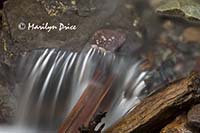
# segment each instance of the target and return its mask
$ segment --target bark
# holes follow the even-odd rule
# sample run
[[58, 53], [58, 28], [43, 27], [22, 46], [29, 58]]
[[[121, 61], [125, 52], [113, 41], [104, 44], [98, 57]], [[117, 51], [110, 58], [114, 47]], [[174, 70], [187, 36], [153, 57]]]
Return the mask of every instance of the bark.
[[131, 132], [142, 133], [161, 131], [159, 130], [170, 121], [174, 119], [182, 110], [184, 110], [189, 107], [196, 102], [199, 102], [200, 96], [200, 75], [197, 73], [192, 73], [187, 77], [171, 84], [163, 90], [145, 99], [131, 112], [123, 118], [117, 123], [108, 129], [107, 128], [106, 132], [111, 133], [122, 133]]
[[[101, 75], [100, 70], [99, 72], [97, 71], [92, 81], [88, 86], [80, 98], [77, 103], [74, 107], [69, 115], [61, 126], [59, 130], [59, 133], [77, 133], [81, 126], [86, 126], [90, 125], [90, 120], [91, 122], [93, 115], [94, 117], [97, 112], [97, 110], [101, 103], [102, 103], [103, 99], [107, 94], [112, 84], [113, 76], [109, 76], [108, 78], [103, 78], [105, 77]], [[94, 81], [102, 81], [103, 79], [103, 86], [99, 85], [95, 85]]]

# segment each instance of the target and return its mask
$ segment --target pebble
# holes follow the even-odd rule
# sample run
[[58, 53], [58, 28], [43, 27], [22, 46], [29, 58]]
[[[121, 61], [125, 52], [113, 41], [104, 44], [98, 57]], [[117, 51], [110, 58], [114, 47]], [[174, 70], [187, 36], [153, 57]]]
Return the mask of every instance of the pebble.
[[122, 46], [126, 39], [126, 35], [124, 31], [123, 33], [123, 30], [116, 29], [110, 30], [112, 29], [101, 29], [97, 31], [96, 31], [92, 37], [90, 41], [90, 44], [93, 45], [98, 45], [96, 46], [101, 47], [108, 51], [112, 51], [113, 52], [118, 49], [118, 48]]

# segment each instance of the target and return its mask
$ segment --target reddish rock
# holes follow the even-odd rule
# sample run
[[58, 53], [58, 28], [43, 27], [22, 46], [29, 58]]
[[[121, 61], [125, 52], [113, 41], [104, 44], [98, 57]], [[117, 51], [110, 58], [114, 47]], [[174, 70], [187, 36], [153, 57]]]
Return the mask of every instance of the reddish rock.
[[120, 47], [121, 47], [124, 42], [125, 42], [126, 38], [126, 36], [125, 31], [117, 29], [118, 30], [105, 29], [101, 29], [94, 33], [94, 34], [91, 40], [90, 39], [90, 44], [93, 45], [98, 45], [96, 46], [101, 47], [105, 49], [106, 50], [110, 51], [114, 51]]

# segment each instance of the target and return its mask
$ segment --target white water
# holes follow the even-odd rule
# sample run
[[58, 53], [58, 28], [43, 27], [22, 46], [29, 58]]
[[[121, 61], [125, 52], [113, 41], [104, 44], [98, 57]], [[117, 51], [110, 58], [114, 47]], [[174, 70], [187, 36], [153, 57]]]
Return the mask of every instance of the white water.
[[[102, 121], [106, 123], [106, 127], [110, 126], [132, 109], [135, 105], [141, 101], [141, 98], [148, 95], [143, 93], [146, 86], [144, 80], [148, 73], [147, 71], [142, 71], [140, 67], [143, 62], [135, 59], [132, 57], [126, 57], [103, 51], [97, 48], [86, 48], [79, 54], [56, 49], [35, 50], [25, 55], [20, 60], [17, 70], [17, 75], [18, 81], [16, 84], [16, 90], [20, 90], [20, 94], [24, 94], [18, 97], [20, 98], [19, 109], [15, 122], [15, 126], [7, 128], [0, 128], [0, 131], [10, 133], [14, 131], [22, 133], [24, 132], [28, 133], [51, 132], [56, 132], [63, 121], [70, 112], [80, 97], [91, 81], [96, 70], [100, 70], [105, 76], [108, 73], [115, 77], [112, 84], [109, 95], [106, 97], [108, 106], [106, 110], [108, 112], [106, 118]], [[97, 85], [101, 86], [101, 81], [92, 81]]]

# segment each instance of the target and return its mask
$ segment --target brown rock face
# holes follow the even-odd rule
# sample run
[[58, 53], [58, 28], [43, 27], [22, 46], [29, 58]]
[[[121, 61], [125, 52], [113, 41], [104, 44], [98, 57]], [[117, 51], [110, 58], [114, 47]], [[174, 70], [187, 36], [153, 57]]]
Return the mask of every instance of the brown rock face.
[[199, 104], [197, 105], [196, 105], [189, 111], [187, 116], [188, 120], [188, 124], [193, 127], [195, 127], [199, 129], [200, 129], [200, 104]]

